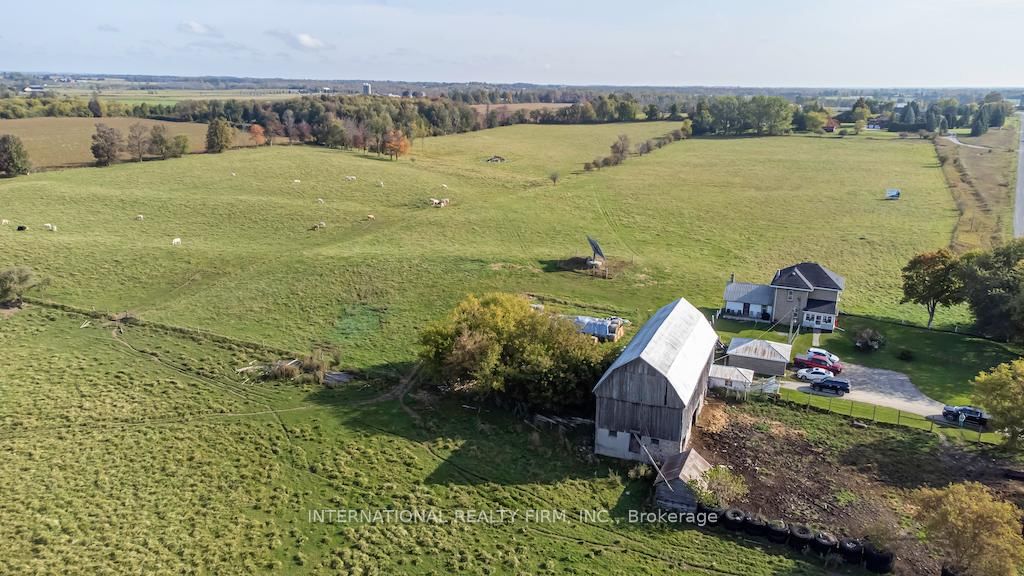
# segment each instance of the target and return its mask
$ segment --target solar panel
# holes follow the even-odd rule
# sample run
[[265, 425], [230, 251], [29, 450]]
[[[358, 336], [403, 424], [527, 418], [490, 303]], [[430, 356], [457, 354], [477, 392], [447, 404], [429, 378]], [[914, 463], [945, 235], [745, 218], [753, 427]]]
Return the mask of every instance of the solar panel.
[[588, 235], [587, 239], [592, 249], [595, 256], [598, 256], [605, 260], [605, 256], [598, 242], [594, 239]]

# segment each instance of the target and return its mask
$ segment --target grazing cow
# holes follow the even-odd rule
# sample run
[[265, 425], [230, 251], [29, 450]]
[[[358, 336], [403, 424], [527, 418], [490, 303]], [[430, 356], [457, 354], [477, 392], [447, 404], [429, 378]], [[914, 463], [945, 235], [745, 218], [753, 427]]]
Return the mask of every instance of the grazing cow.
[[449, 205], [450, 201], [448, 198], [444, 198], [440, 200], [440, 205], [441, 207], [445, 207]]
[[138, 214], [135, 218], [136, 221], [144, 221], [144, 215], [140, 214]]
[[6, 219], [2, 219], [1, 221], [0, 219], [0, 225], [8, 225], [9, 223], [10, 222]]
[[384, 187], [384, 183], [383, 181], [379, 181], [378, 183], [378, 187], [382, 188]]
[[231, 176], [235, 177], [233, 176], [236, 176], [236, 174], [237, 173], [233, 172], [232, 171]]
[[301, 183], [301, 180], [297, 179], [295, 179], [294, 178], [293, 183]]
[[48, 229], [52, 232], [57, 232], [57, 226], [55, 225], [53, 225]]
[[357, 179], [357, 177], [352, 175], [349, 175], [345, 177], [346, 181], [356, 181]]
[[45, 229], [49, 231], [53, 231], [54, 227], [52, 224], [48, 223], [47, 223], [43, 225]]
[[430, 201], [432, 206], [436, 207], [441, 205], [441, 200], [435, 198], [431, 198], [429, 199]]
[[172, 246], [180, 246], [182, 241], [181, 240], [180, 238], [174, 238], [172, 241]]
[[325, 203], [324, 199], [322, 198], [317, 198], [317, 202], [322, 205], [323, 204]]
[[442, 184], [441, 187], [442, 189], [447, 190], [448, 190], [448, 186], [446, 184]]
[[367, 217], [367, 219], [372, 221], [375, 220], [375, 216], [372, 214], [368, 214]]
[[17, 231], [27, 231], [28, 229], [28, 227], [24, 225], [20, 225], [18, 226], [17, 227]]

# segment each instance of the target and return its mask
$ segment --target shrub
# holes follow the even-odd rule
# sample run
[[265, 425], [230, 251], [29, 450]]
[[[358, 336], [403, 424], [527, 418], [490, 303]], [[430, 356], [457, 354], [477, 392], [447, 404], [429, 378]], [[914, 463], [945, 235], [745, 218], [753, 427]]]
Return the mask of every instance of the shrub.
[[651, 466], [645, 463], [639, 463], [632, 467], [627, 473], [627, 477], [632, 480], [639, 480], [651, 477], [653, 475], [654, 471]]
[[883, 335], [878, 331], [872, 328], [864, 328], [857, 333], [855, 341], [855, 346], [860, 350], [866, 352], [873, 352], [884, 346], [885, 340]]
[[28, 154], [23, 145], [22, 141], [17, 136], [11, 135], [0, 135], [0, 176], [11, 177], [28, 174], [31, 167], [29, 160]]
[[20, 303], [21, 297], [25, 291], [39, 284], [39, 280], [30, 268], [18, 266], [5, 269], [0, 272], [0, 304], [9, 302]]
[[838, 131], [839, 136], [844, 136], [842, 137], [849, 136], [850, 132], [847, 128], [843, 128]]
[[267, 373], [267, 378], [274, 380], [291, 380], [297, 377], [301, 372], [298, 365], [286, 362], [277, 362], [271, 367]]
[[746, 496], [749, 490], [745, 478], [741, 475], [724, 466], [715, 466], [706, 471], [700, 479], [691, 481], [688, 484], [694, 492], [699, 502], [707, 506], [728, 506]]
[[898, 359], [906, 362], [910, 362], [914, 360], [914, 353], [912, 350], [905, 348], [901, 348], [898, 353], [897, 356]]

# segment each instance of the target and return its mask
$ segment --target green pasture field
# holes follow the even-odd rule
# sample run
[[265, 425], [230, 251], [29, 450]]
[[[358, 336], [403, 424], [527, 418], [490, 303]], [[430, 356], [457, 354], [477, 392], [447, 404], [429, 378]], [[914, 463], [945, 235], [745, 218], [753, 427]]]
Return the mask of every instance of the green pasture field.
[[172, 105], [181, 101], [192, 100], [227, 100], [231, 99], [242, 100], [284, 100], [301, 96], [282, 89], [250, 90], [241, 89], [209, 90], [183, 90], [165, 89], [147, 90], [142, 88], [133, 90], [114, 87], [109, 89], [103, 88], [97, 93], [91, 88], [57, 88], [56, 92], [62, 95], [84, 98], [91, 98], [95, 92], [102, 100], [132, 105], [145, 103], [151, 105], [155, 104]]
[[[89, 118], [67, 117], [42, 117], [23, 119], [0, 119], [0, 134], [14, 134], [24, 142], [34, 169], [41, 169], [83, 165], [95, 161], [90, 151], [91, 137], [98, 122], [119, 129], [125, 137], [130, 126], [137, 122], [149, 127], [158, 124], [166, 125], [170, 137], [181, 134], [188, 136], [191, 151], [198, 152], [205, 150], [206, 124], [179, 122], [168, 122], [143, 119], [119, 117]], [[247, 143], [240, 133], [235, 143]]]
[[[304, 146], [281, 146], [107, 168], [44, 173], [0, 182], [1, 214], [13, 226], [0, 230], [0, 265], [26, 264], [52, 280], [42, 297], [88, 309], [135, 312], [144, 318], [296, 349], [324, 340], [341, 344], [354, 367], [369, 368], [412, 359], [417, 330], [441, 316], [467, 293], [502, 290], [530, 293], [583, 310], [615, 313], [639, 322], [664, 303], [681, 296], [702, 307], [717, 308], [730, 272], [740, 280], [766, 283], [779, 267], [804, 260], [819, 261], [847, 277], [844, 309], [875, 316], [923, 321], [924, 308], [899, 304], [900, 268], [912, 254], [946, 245], [956, 212], [927, 141], [878, 141], [810, 137], [702, 139], [678, 142], [618, 166], [583, 174], [581, 162], [603, 154], [619, 132], [629, 132], [634, 142], [669, 131], [671, 123], [637, 123], [618, 126], [517, 126], [415, 142], [411, 157], [400, 161]], [[588, 255], [586, 234], [599, 239], [616, 272], [610, 280], [563, 269], [562, 259]], [[885, 187], [900, 186], [906, 195], [899, 203], [882, 201]], [[430, 197], [452, 199], [447, 209], [430, 208]], [[965, 322], [963, 310], [942, 315], [945, 322]], [[495, 153], [508, 159], [499, 165], [483, 161]], [[563, 176], [556, 186], [546, 178], [552, 170]], [[43, 232], [42, 223], [57, 224], [59, 233]], [[327, 229], [315, 233], [308, 228], [323, 220]], [[31, 225], [28, 233], [15, 233], [15, 224]]]

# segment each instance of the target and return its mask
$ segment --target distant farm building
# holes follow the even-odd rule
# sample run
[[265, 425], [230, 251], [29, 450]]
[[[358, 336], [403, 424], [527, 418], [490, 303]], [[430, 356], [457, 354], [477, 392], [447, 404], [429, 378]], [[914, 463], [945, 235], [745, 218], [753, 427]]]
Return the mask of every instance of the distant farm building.
[[363, 83], [362, 86], [362, 94], [367, 95], [372, 95], [372, 85], [369, 83]]
[[833, 118], [829, 118], [823, 126], [823, 130], [826, 132], [832, 133], [840, 129], [841, 123], [837, 119]]
[[668, 457], [662, 467], [654, 485], [655, 489], [654, 502], [657, 508], [674, 512], [693, 513], [697, 511], [697, 496], [689, 483], [693, 481], [699, 484], [703, 483], [704, 474], [713, 467], [695, 450], [691, 448], [683, 452]]
[[707, 388], [708, 375], [719, 340], [713, 328], [700, 311], [684, 299], [679, 299], [661, 308], [643, 325], [623, 352], [603, 375], [593, 390], [596, 397], [595, 438], [595, 453], [628, 460], [647, 461], [652, 458], [659, 462], [685, 450], [691, 429], [702, 407]]
[[757, 339], [743, 338], [732, 338], [726, 353], [729, 367], [745, 368], [757, 374], [780, 376], [784, 375], [792, 354], [792, 346], [788, 344]]
[[624, 334], [625, 321], [621, 318], [616, 317], [606, 318], [599, 318], [587, 316], [576, 316], [570, 317], [581, 333], [592, 336], [603, 342], [609, 341], [614, 342], [619, 340]]

